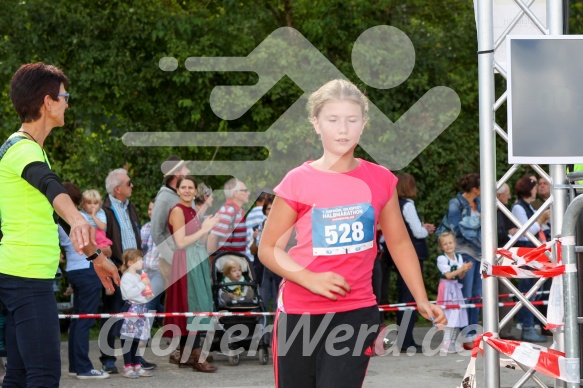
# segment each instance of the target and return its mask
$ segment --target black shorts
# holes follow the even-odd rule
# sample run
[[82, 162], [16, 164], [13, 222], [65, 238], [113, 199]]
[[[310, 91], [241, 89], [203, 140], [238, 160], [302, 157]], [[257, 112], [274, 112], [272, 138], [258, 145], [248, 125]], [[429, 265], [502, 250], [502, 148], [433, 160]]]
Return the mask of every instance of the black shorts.
[[294, 314], [278, 313], [274, 333], [273, 347], [276, 387], [281, 388], [316, 388], [361, 387], [363, 383], [379, 327], [379, 312], [377, 306], [373, 306], [339, 313], [319, 314]]

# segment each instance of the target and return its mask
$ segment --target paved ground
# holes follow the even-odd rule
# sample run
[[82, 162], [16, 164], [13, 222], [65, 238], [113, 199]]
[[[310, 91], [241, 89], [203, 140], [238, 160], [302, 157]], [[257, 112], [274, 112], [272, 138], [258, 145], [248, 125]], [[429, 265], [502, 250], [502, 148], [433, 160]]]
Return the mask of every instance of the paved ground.
[[[128, 387], [147, 386], [171, 388], [198, 387], [227, 388], [231, 387], [248, 388], [260, 388], [273, 387], [273, 365], [270, 358], [268, 365], [260, 365], [257, 358], [243, 357], [237, 367], [229, 365], [227, 357], [213, 353], [216, 360], [215, 365], [219, 368], [216, 374], [206, 374], [186, 369], [179, 369], [176, 365], [168, 364], [168, 357], [156, 356], [149, 347], [145, 354], [146, 359], [158, 364], [154, 377], [133, 380], [124, 378], [118, 374], [106, 380], [81, 380], [68, 376], [67, 343], [62, 343], [62, 356], [63, 374], [61, 387]], [[446, 356], [417, 354], [412, 356], [405, 354], [389, 355], [372, 358], [370, 364], [364, 386], [369, 388], [406, 387], [412, 383], [417, 387], [444, 388], [455, 388], [460, 384], [469, 360], [469, 351], [462, 354], [451, 354]], [[429, 328], [416, 328], [414, 334], [417, 342], [421, 344], [426, 336], [431, 348], [437, 349], [442, 335], [428, 336]], [[520, 371], [504, 369], [501, 372], [501, 387], [512, 387], [524, 373]], [[479, 357], [478, 362], [478, 387], [484, 387], [483, 359]], [[98, 359], [99, 355], [96, 340], [91, 345], [91, 357], [96, 367], [100, 366]], [[553, 385], [554, 380], [537, 373], [541, 380], [549, 386]], [[523, 387], [536, 387], [534, 381], [530, 380]], [[121, 358], [117, 360], [118, 367], [122, 366]], [[546, 345], [550, 345], [550, 340]]]

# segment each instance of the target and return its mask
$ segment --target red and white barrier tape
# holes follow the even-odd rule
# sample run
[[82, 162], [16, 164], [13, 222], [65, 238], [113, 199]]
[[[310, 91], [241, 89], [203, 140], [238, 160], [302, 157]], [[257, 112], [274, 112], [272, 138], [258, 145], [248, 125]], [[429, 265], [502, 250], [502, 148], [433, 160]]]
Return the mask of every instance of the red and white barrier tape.
[[[186, 313], [149, 313], [138, 315], [141, 317], [150, 317], [181, 316], [190, 317], [207, 314], [213, 314], [216, 316], [236, 316], [240, 313], [227, 312], [221, 313], [197, 313], [190, 312]], [[115, 317], [124, 318], [128, 315], [122, 315], [125, 313], [113, 313], [111, 314], [59, 314], [59, 319], [78, 319], [80, 318], [95, 319]], [[416, 302], [409, 302], [407, 303], [402, 303], [382, 305], [378, 306], [380, 311], [392, 312], [401, 311], [413, 310], [417, 308], [403, 308], [406, 307], [416, 307]], [[439, 305], [444, 308], [467, 308], [482, 307], [482, 304], [456, 304], [451, 307], [444, 307], [444, 305]], [[465, 301], [476, 300], [482, 299], [482, 297], [474, 297], [455, 300], [448, 300], [442, 301], [445, 303]], [[265, 312], [257, 312], [255, 313], [241, 313], [249, 316], [254, 315], [260, 316], [267, 315], [272, 315], [275, 313]], [[512, 293], [507, 293], [505, 294], [499, 294], [498, 297], [501, 298], [513, 297], [516, 295]], [[536, 295], [548, 294], [551, 291], [537, 291]], [[508, 306], [506, 303], [514, 303], [512, 302], [500, 302], [499, 307]], [[430, 303], [435, 304], [438, 302], [436, 301], [430, 301]], [[468, 306], [466, 307], [458, 307], [460, 306]]]
[[[461, 385], [455, 388], [476, 388], [476, 361], [478, 353], [483, 353], [483, 349], [482, 336], [477, 336], [472, 351], [470, 360], [462, 381]], [[487, 333], [483, 335], [491, 334], [491, 333]]]
[[[379, 305], [379, 308], [394, 307], [416, 306], [416, 302], [409, 302], [405, 303], [389, 304], [383, 305]], [[459, 299], [447, 300], [442, 301], [442, 303], [446, 303], [466, 301], [476, 300], [480, 300], [484, 297], [479, 296], [477, 297], [463, 298]], [[508, 293], [504, 294], [499, 294], [497, 298], [502, 298], [515, 297], [515, 293]], [[534, 295], [539, 295], [548, 294], [551, 292], [547, 290], [545, 291], [537, 291]], [[433, 304], [437, 304], [437, 301], [430, 301], [429, 303]], [[525, 294], [527, 293], [523, 293], [523, 295]]]
[[[491, 276], [514, 278], [547, 278], [559, 276], [567, 272], [576, 272], [576, 267], [572, 266], [567, 267], [561, 264], [562, 260], [561, 243], [559, 239], [554, 239], [536, 248], [510, 248], [509, 250], [499, 249], [495, 253], [502, 258], [502, 265], [493, 265], [489, 263], [483, 262], [481, 271], [484, 277]], [[551, 263], [549, 254], [551, 250], [556, 244], [556, 263]], [[524, 268], [525, 266], [531, 268]]]
[[[173, 316], [176, 317], [194, 317], [198, 316], [205, 317], [242, 316], [270, 316], [276, 314], [272, 312], [184, 312], [182, 313], [154, 313], [136, 314], [124, 313], [102, 314], [59, 314], [59, 319], [95, 319], [118, 318], [149, 318]], [[557, 242], [555, 240], [537, 248], [525, 248], [524, 252], [519, 250], [515, 252], [501, 250], [500, 254], [504, 256], [510, 256], [514, 262], [530, 262], [544, 254]], [[418, 309], [415, 302], [408, 303], [385, 305], [379, 306], [379, 311], [391, 312], [398, 311], [406, 311]], [[444, 309], [453, 309], [480, 308], [484, 305], [481, 303], [468, 303], [464, 304], [456, 304], [438, 305]], [[514, 306], [516, 302], [501, 302], [497, 304], [501, 307], [510, 306]], [[547, 301], [536, 301], [532, 304], [547, 304]], [[527, 259], [523, 259], [517, 254], [530, 255]], [[502, 294], [498, 297], [508, 297], [514, 294]], [[463, 300], [474, 300], [481, 299], [481, 297], [469, 298]], [[443, 302], [457, 302], [452, 300]], [[430, 303], [437, 303], [435, 301]]]
[[276, 314], [273, 312], [171, 312], [167, 313], [146, 313], [140, 314], [132, 313], [88, 314], [59, 314], [59, 319], [90, 319], [123, 318], [145, 318], [168, 317], [209, 317], [240, 316], [270, 316]]
[[580, 379], [579, 363], [579, 359], [570, 359], [566, 358], [564, 353], [556, 350], [543, 347], [526, 342], [507, 340], [497, 338], [493, 338], [493, 333], [486, 333], [482, 336], [478, 336], [474, 344], [471, 359], [463, 379], [460, 387], [467, 388], [476, 388], [476, 372], [475, 364], [478, 353], [483, 353], [483, 341], [498, 351], [510, 357], [516, 362], [551, 377], [563, 380], [570, 383], [579, 383]]
[[[545, 254], [559, 241], [555, 239], [536, 248], [512, 248], [508, 250], [499, 249], [498, 254], [522, 265], [527, 264], [536, 268], [532, 271], [519, 268], [519, 265], [494, 266], [482, 261], [482, 273], [486, 276], [499, 276], [524, 278], [553, 277], [565, 273], [565, 266], [548, 263], [549, 259]], [[102, 314], [59, 314], [59, 319], [82, 319], [119, 318], [130, 318], [143, 317], [148, 318], [172, 316], [190, 317], [201, 316], [205, 317], [222, 316], [270, 316], [276, 314], [272, 312], [186, 312], [182, 313], [154, 313], [136, 314], [124, 313]], [[391, 312], [417, 310], [416, 302], [385, 305], [379, 306], [379, 311]], [[439, 305], [443, 309], [481, 308], [483, 303], [449, 304], [451, 302], [457, 302], [457, 300], [451, 300]], [[499, 307], [515, 306], [516, 302], [500, 302]], [[530, 302], [534, 305], [547, 304], [546, 300]], [[513, 296], [515, 294], [500, 294], [498, 298]], [[466, 301], [482, 299], [481, 297], [461, 299]], [[549, 291], [540, 291], [536, 294], [541, 294]], [[535, 260], [545, 260], [545, 264]], [[437, 304], [436, 300], [429, 303]]]
[[[142, 314], [128, 313], [94, 314], [59, 314], [59, 319], [90, 319], [123, 318], [145, 318], [168, 317], [206, 317], [241, 316], [270, 316], [276, 314], [273, 312], [174, 312], [170, 313], [144, 313]], [[439, 305], [442, 309], [454, 309], [481, 308], [484, 304], [477, 303], [475, 304], [461, 304]], [[379, 311], [391, 312], [416, 310], [418, 306], [392, 307], [379, 307]], [[514, 306], [518, 302], [498, 302], [499, 307], [503, 307]], [[532, 305], [547, 305], [548, 301], [532, 301]]]
[[[494, 276], [512, 278], [553, 278], [549, 298], [549, 307], [547, 311], [547, 329], [556, 328], [563, 325], [564, 313], [562, 274], [576, 272], [578, 268], [573, 264], [567, 265], [562, 265], [562, 243], [573, 245], [572, 238], [564, 238], [562, 239], [554, 239], [544, 244], [537, 248], [512, 248], [509, 250], [500, 249], [495, 252], [503, 258], [502, 265], [493, 265], [483, 262], [481, 270], [483, 277]], [[550, 251], [555, 245], [556, 263], [550, 262]]]
[[559, 257], [560, 255], [561, 246], [557, 239], [547, 242], [536, 248], [518, 247], [514, 247], [507, 249], [497, 249], [496, 254], [508, 259], [515, 265], [524, 265], [533, 261], [546, 262], [550, 261], [549, 257], [546, 253], [550, 253], [552, 247], [558, 243], [557, 249]]
[[482, 262], [481, 270], [483, 277], [493, 276], [497, 277], [516, 278], [549, 278], [558, 276], [565, 273], [565, 265], [558, 265], [554, 263], [541, 263], [536, 261], [532, 261], [527, 265], [533, 269], [525, 269], [523, 265], [493, 265], [486, 262]]

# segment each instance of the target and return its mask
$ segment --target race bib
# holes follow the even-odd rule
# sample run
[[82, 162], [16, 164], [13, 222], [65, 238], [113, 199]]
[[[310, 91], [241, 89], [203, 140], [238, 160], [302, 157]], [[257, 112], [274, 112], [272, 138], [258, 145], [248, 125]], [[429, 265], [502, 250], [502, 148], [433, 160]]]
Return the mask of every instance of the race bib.
[[362, 251], [373, 248], [374, 243], [375, 227], [374, 221], [375, 219], [374, 208], [368, 203], [350, 205], [329, 208], [312, 208], [312, 230], [313, 252], [313, 256], [327, 256], [361, 252]]

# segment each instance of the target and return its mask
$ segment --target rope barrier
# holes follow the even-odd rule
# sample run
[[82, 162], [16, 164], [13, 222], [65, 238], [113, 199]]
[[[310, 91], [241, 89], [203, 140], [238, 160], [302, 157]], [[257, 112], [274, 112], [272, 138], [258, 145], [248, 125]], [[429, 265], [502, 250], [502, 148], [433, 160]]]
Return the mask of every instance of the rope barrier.
[[[223, 312], [216, 312], [149, 313], [139, 314], [122, 313], [102, 314], [58, 314], [59, 319], [95, 319], [118, 318], [146, 318], [169, 317], [212, 317], [241, 316], [274, 316], [274, 312]], [[516, 265], [512, 266], [487, 266], [484, 275], [488, 276], [525, 277], [556, 276], [559, 272], [564, 271], [564, 267], [559, 269], [555, 268], [547, 268], [555, 265], [545, 263], [543, 271], [529, 271], [520, 269]], [[558, 240], [553, 240], [538, 248], [520, 248], [523, 250], [498, 250], [497, 253], [511, 260], [516, 263], [524, 264], [537, 265], [536, 259], [548, 260], [545, 254]], [[452, 302], [480, 300], [483, 297], [472, 297], [462, 299], [441, 301], [442, 304], [438, 304], [442, 309], [458, 309], [481, 308], [483, 303], [470, 303], [452, 304]], [[379, 311], [389, 312], [408, 311], [417, 310], [417, 306], [415, 302], [409, 302], [407, 303], [399, 303], [379, 306]], [[516, 305], [517, 302], [499, 302], [498, 307], [508, 307]], [[498, 298], [515, 297], [513, 293], [499, 294]], [[547, 305], [548, 301], [533, 301], [532, 305]], [[539, 295], [550, 293], [549, 291], [539, 291], [535, 293]], [[516, 276], [519, 271], [529, 274], [528, 275]], [[549, 270], [554, 271], [552, 275], [542, 273]], [[438, 301], [431, 301], [432, 304], [437, 304]]]
[[[276, 314], [273, 312], [234, 312], [222, 311], [220, 312], [182, 312], [160, 313], [145, 313], [141, 314], [131, 313], [92, 314], [58, 314], [59, 319], [95, 319], [118, 318], [146, 318], [169, 317], [219, 317], [242, 316], [271, 316]], [[484, 305], [478, 302], [473, 304], [459, 304], [437, 305], [443, 309], [455, 309], [480, 308]], [[417, 306], [391, 307], [379, 307], [379, 311], [389, 312], [417, 310]], [[507, 307], [516, 305], [518, 302], [498, 302], [499, 307]], [[549, 301], [532, 301], [532, 305], [547, 305]]]
[[[390, 304], [383, 305], [379, 305], [379, 308], [394, 307], [416, 306], [416, 302], [408, 302], [404, 303]], [[464, 298], [458, 299], [446, 300], [442, 301], [443, 303], [458, 302], [462, 301], [479, 300], [483, 298], [481, 295], [477, 297]], [[498, 297], [499, 298], [515, 297], [516, 295], [513, 293], [507, 293], [505, 294], [499, 294]], [[551, 292], [548, 290], [544, 291], [538, 291], [532, 295], [539, 295], [548, 294]], [[430, 301], [429, 303], [433, 304], [437, 304], [437, 301]], [[524, 296], [527, 293], [523, 293]]]
[[[187, 312], [182, 313], [148, 313], [136, 315], [136, 314], [129, 316], [123, 313], [99, 314], [58, 314], [59, 319], [101, 319], [109, 318], [144, 317], [151, 318], [171, 316], [181, 316], [185, 317], [204, 316], [270, 316], [276, 314], [272, 312], [237, 313], [229, 312], [199, 313]], [[383, 305], [379, 305], [379, 311], [392, 312], [414, 310], [417, 308], [403, 308], [406, 307], [415, 307], [417, 302], [408, 302], [406, 303], [400, 303]], [[447, 303], [464, 301], [479, 300], [483, 297], [472, 297], [460, 299], [445, 300], [441, 303]], [[515, 297], [514, 293], [498, 294], [499, 298]], [[444, 308], [473, 308], [477, 305], [469, 304], [465, 307], [443, 307], [447, 305], [439, 305]], [[537, 291], [536, 295], [548, 294], [550, 291]], [[430, 301], [431, 304], [437, 304], [437, 301]], [[456, 304], [456, 306], [465, 306], [465, 304]], [[477, 307], [483, 307], [480, 303]]]
[[[147, 318], [170, 317], [216, 317], [239, 316], [274, 316], [275, 312], [236, 312], [222, 311], [220, 312], [194, 312], [150, 313], [138, 314], [130, 313], [94, 314], [58, 314], [59, 319], [95, 319], [118, 318]], [[498, 253], [511, 259], [515, 262], [528, 263], [532, 265], [535, 259], [539, 259], [553, 246], [556, 241], [534, 249], [528, 248], [529, 253], [500, 250]], [[483, 297], [472, 297], [463, 299], [442, 301], [437, 305], [444, 309], [458, 309], [481, 308], [483, 303], [451, 303], [454, 302], [479, 300]], [[379, 305], [379, 311], [389, 312], [408, 311], [417, 310], [417, 306], [415, 302], [403, 303], [384, 305]], [[507, 307], [516, 305], [517, 302], [498, 302], [499, 307]], [[532, 305], [547, 305], [548, 301], [533, 301]], [[512, 297], [516, 294], [510, 293], [497, 295], [500, 298]], [[549, 293], [549, 291], [539, 291], [535, 294], [544, 294]], [[504, 267], [500, 266], [494, 266], [493, 268], [507, 269], [509, 266]], [[519, 253], [529, 257], [525, 260]], [[437, 301], [431, 301], [432, 304], [437, 304]]]

